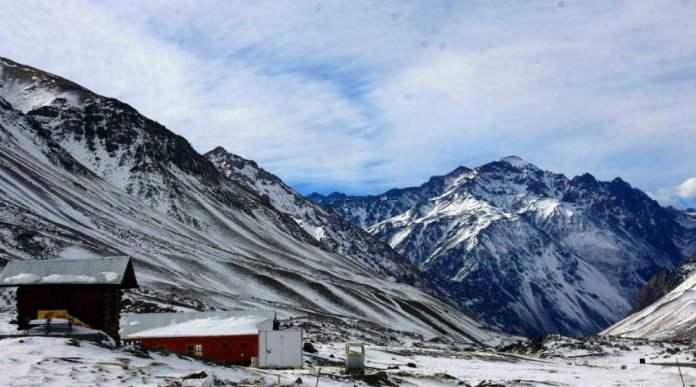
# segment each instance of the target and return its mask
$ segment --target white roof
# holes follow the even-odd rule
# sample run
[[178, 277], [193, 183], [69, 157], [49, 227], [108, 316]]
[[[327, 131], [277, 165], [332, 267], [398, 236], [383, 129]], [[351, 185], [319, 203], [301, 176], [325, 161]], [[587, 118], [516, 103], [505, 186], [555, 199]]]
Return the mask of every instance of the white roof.
[[[126, 255], [118, 257], [109, 257], [72, 260], [15, 260], [8, 263], [0, 275], [0, 286], [40, 285], [51, 284], [88, 284], [123, 285], [127, 279], [127, 271], [130, 260]], [[137, 287], [137, 282], [134, 286], [129, 287]]]
[[259, 330], [273, 329], [273, 324], [275, 320], [275, 312], [263, 310], [249, 311], [203, 312], [130, 314], [122, 325], [121, 337], [125, 339], [142, 338], [173, 337], [224, 336], [253, 335], [258, 334]]

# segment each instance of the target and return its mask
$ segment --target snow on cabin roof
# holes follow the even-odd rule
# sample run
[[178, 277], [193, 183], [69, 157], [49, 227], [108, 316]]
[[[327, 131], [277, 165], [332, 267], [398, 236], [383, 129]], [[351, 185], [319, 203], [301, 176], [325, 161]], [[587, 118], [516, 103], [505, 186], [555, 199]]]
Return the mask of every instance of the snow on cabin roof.
[[253, 335], [257, 334], [259, 330], [272, 330], [276, 315], [275, 311], [267, 310], [254, 310], [250, 311], [195, 312], [177, 313], [157, 313], [131, 314], [127, 316], [126, 320], [121, 326], [120, 336], [125, 339], [165, 337], [187, 337]]
[[123, 256], [121, 257], [111, 257], [69, 260], [15, 260], [8, 263], [0, 275], [0, 287], [34, 285], [61, 284], [102, 285], [114, 285], [125, 288], [134, 288], [138, 287], [130, 257]]

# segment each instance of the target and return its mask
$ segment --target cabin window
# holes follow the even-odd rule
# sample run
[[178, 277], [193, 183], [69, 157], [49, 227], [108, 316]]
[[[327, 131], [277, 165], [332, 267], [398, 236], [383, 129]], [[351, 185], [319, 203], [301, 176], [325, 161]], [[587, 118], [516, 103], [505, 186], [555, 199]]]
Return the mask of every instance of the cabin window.
[[202, 344], [188, 344], [187, 347], [186, 351], [187, 355], [201, 357], [203, 353], [203, 348]]

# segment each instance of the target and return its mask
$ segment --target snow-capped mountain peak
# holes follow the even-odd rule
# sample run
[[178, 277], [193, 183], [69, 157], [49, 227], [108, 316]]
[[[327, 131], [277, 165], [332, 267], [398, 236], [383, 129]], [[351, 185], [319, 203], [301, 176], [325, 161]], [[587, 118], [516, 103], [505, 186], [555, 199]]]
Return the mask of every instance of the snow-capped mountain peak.
[[522, 168], [530, 166], [535, 167], [530, 163], [524, 160], [518, 156], [511, 155], [500, 159], [499, 161], [508, 163], [509, 164], [515, 167]]
[[78, 106], [86, 100], [95, 97], [95, 94], [83, 87], [65, 79], [4, 58], [0, 57], [0, 76], [2, 83], [0, 90], [0, 95], [15, 108], [25, 113], [43, 106]]
[[564, 175], [542, 170], [516, 156], [511, 156], [470, 169], [463, 168], [438, 180], [440, 184], [427, 183], [419, 187], [391, 190], [381, 195], [364, 197], [334, 196], [319, 197], [319, 202], [361, 226], [406, 256], [457, 296], [460, 306], [483, 320], [515, 333], [534, 335], [552, 332], [575, 334], [594, 333], [623, 317], [630, 309], [638, 290], [658, 271], [675, 267], [696, 248], [696, 221], [686, 214], [662, 207], [646, 195], [619, 178], [609, 182], [600, 182], [588, 173], [568, 180]]

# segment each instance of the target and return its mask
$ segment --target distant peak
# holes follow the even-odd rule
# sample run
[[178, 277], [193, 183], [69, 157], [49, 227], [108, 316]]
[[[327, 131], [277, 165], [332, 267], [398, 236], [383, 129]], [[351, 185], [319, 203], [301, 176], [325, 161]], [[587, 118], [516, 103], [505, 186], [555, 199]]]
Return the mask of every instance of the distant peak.
[[230, 153], [228, 152], [227, 152], [225, 148], [221, 146], [217, 146], [212, 150], [206, 153], [207, 154], [219, 154], [224, 155]]
[[26, 112], [56, 103], [63, 104], [67, 103], [74, 106], [78, 106], [88, 100], [98, 98], [99, 96], [80, 85], [59, 76], [22, 64], [18, 63], [6, 58], [0, 57], [0, 94], [16, 109]]
[[513, 166], [516, 167], [523, 167], [532, 165], [532, 164], [528, 162], [517, 156], [512, 155], [500, 159], [499, 161], [508, 163]]
[[613, 179], [611, 183], [617, 185], [627, 186], [630, 187], [630, 184], [624, 180], [620, 177], [617, 177]]
[[435, 183], [441, 181], [445, 178], [457, 178], [463, 174], [471, 172], [471, 169], [463, 166], [459, 166], [445, 175], [440, 175], [432, 176], [427, 182], [422, 185], [423, 186]]
[[598, 182], [594, 176], [587, 172], [582, 175], [578, 176], [576, 176], [570, 181], [573, 182], [591, 186], [594, 186], [598, 184]]
[[238, 162], [253, 164], [256, 168], [256, 164], [253, 160], [249, 160], [242, 157], [233, 153], [229, 152], [222, 146], [218, 146], [203, 155], [208, 158], [213, 157], [225, 158], [229, 160], [234, 160]]
[[451, 176], [459, 175], [463, 173], [467, 173], [471, 171], [471, 169], [463, 166], [459, 166], [453, 170], [449, 173], [446, 175]]

